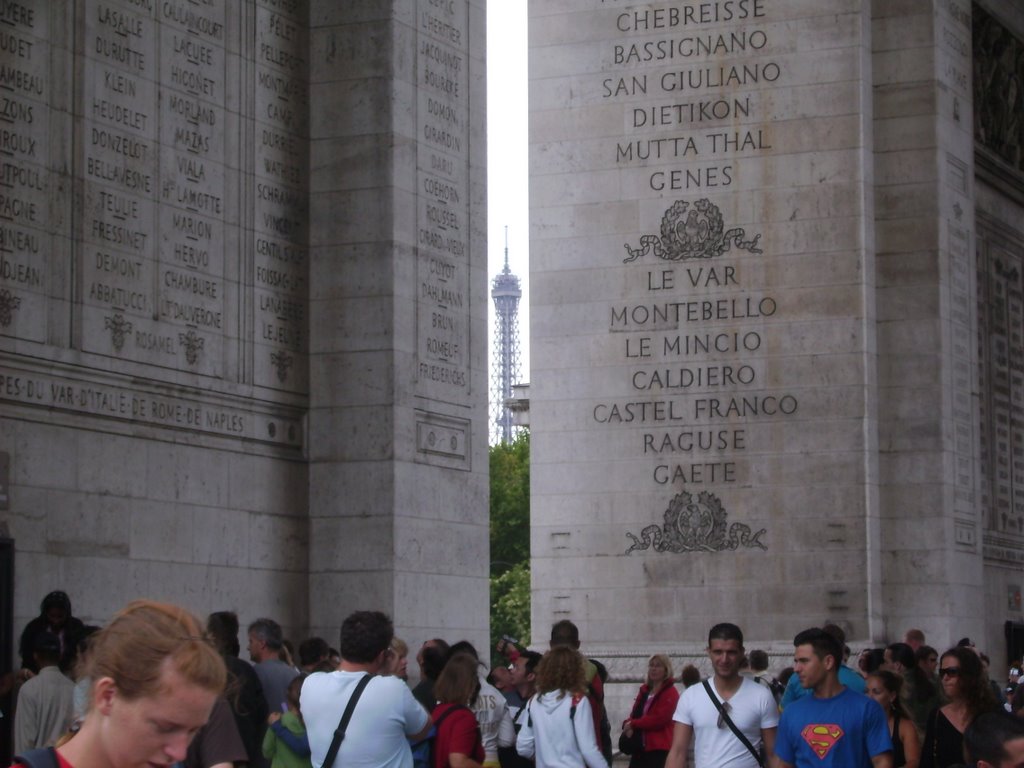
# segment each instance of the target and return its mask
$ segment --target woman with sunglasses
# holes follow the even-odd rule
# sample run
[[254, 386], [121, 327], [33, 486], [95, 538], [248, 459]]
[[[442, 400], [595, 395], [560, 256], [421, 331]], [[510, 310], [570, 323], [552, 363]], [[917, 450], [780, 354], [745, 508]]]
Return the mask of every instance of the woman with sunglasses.
[[948, 703], [932, 710], [928, 718], [925, 738], [922, 750], [921, 768], [944, 768], [963, 763], [963, 732], [978, 715], [998, 708], [978, 655], [973, 649], [966, 647], [955, 647], [942, 654], [939, 665], [939, 677], [943, 693]]

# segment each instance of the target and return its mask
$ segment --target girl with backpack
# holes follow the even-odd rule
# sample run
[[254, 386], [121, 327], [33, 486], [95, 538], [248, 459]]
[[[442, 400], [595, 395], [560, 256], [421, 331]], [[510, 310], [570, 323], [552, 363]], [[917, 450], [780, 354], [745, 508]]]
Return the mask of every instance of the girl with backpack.
[[476, 697], [480, 687], [477, 673], [478, 661], [468, 653], [458, 653], [448, 660], [434, 684], [434, 693], [438, 702], [431, 715], [436, 729], [432, 744], [430, 768], [480, 768], [485, 756], [478, 723], [469, 705]]

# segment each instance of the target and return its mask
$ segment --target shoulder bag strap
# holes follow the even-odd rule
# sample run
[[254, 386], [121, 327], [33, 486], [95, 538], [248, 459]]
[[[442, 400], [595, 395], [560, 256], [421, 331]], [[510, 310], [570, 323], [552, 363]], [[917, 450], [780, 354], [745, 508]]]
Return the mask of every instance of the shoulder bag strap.
[[721, 703], [712, 691], [709, 681], [705, 678], [703, 685], [709, 697], [722, 718], [736, 736], [753, 755], [759, 766], [763, 767], [763, 762], [759, 753], [743, 733], [738, 728], [724, 709]]
[[332, 768], [345, 735], [346, 730], [358, 701], [373, 675], [367, 673], [357, 684], [348, 702], [323, 762], [322, 768]]
[[576, 726], [575, 717], [578, 704], [584, 697], [579, 695], [573, 694], [571, 698], [570, 717], [570, 724], [572, 729], [575, 745], [578, 752], [580, 752], [578, 736], [576, 732]]
[[31, 768], [58, 768], [59, 764], [56, 754], [55, 749], [51, 747], [26, 750], [21, 754], [14, 756], [13, 762]]

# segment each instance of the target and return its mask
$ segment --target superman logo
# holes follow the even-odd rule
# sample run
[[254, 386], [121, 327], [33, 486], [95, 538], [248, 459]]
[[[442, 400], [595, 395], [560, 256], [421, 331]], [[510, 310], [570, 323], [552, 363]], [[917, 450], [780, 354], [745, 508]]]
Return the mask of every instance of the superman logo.
[[805, 727], [801, 733], [803, 738], [820, 759], [824, 759], [828, 753], [842, 737], [844, 733], [840, 726], [833, 724], [812, 724]]

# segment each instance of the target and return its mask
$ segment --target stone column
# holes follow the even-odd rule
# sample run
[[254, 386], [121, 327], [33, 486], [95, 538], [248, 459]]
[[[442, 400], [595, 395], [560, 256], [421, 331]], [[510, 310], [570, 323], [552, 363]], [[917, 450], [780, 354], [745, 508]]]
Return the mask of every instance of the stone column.
[[314, 0], [310, 8], [311, 196], [310, 611], [312, 629], [333, 640], [343, 616], [355, 609], [381, 609], [393, 614], [398, 632], [413, 646], [430, 636], [465, 637], [486, 647], [488, 606], [487, 396], [485, 199], [484, 0], [409, 0], [353, 4]]
[[[919, 0], [901, 4], [872, 3], [873, 30], [876, 236], [879, 322], [879, 486], [882, 520], [880, 543], [884, 584], [884, 633], [876, 639], [898, 640], [909, 627], [924, 628], [930, 644], [941, 650], [966, 634], [981, 645], [985, 641], [978, 475], [979, 417], [977, 400], [977, 310], [975, 302], [974, 146], [971, 86], [971, 11], [967, 0]], [[988, 641], [995, 642], [999, 636], [989, 632]]]

